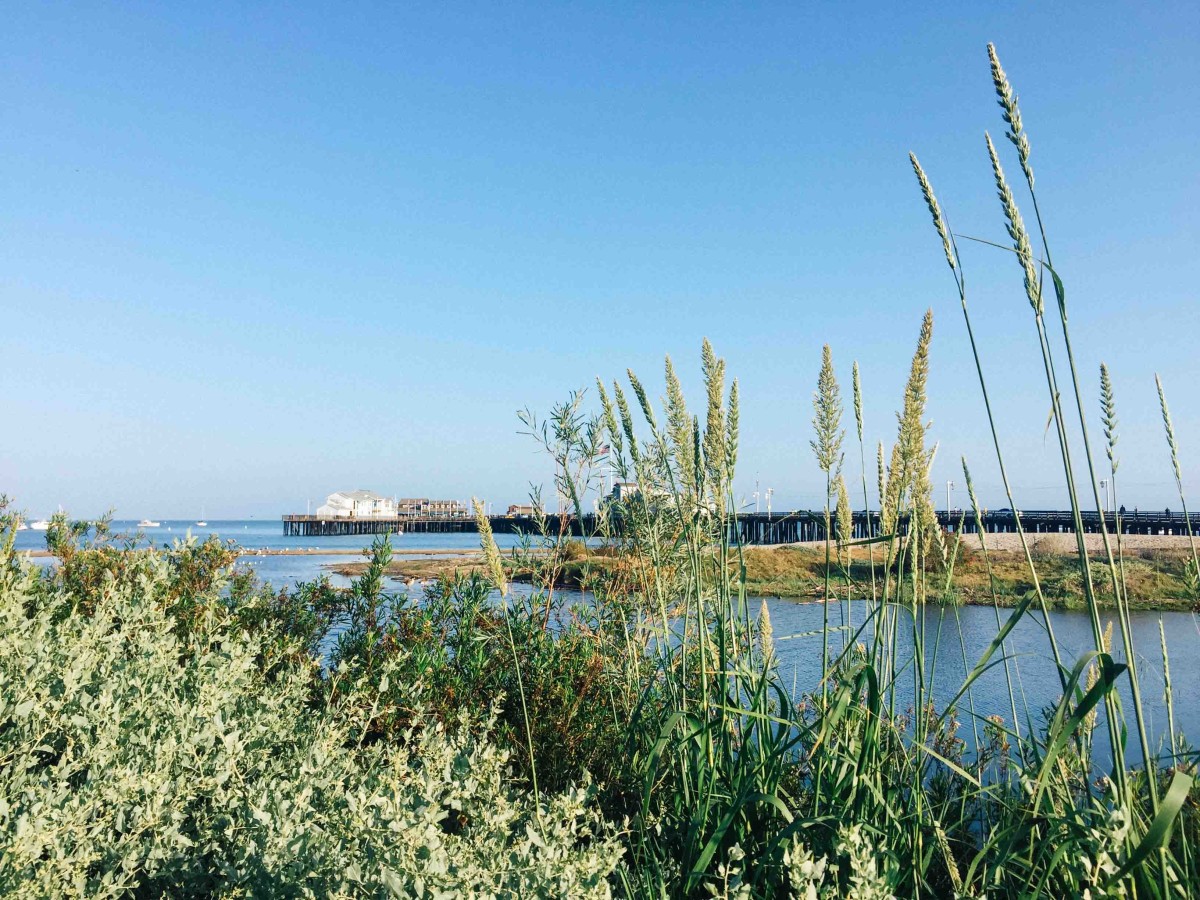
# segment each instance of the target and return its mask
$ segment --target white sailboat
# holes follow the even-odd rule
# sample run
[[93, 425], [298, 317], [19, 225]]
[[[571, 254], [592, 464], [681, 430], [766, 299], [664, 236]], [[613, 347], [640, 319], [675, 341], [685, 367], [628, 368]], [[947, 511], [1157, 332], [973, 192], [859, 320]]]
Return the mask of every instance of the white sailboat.
[[[51, 520], [42, 519], [35, 522], [31, 523], [30, 528], [36, 531], [47, 531], [51, 524]], [[60, 503], [56, 515], [59, 516], [64, 516], [64, 511]]]
[[208, 526], [205, 516], [205, 511], [202, 505], [202, 511], [201, 518], [194, 523], [198, 527], [203, 528]]

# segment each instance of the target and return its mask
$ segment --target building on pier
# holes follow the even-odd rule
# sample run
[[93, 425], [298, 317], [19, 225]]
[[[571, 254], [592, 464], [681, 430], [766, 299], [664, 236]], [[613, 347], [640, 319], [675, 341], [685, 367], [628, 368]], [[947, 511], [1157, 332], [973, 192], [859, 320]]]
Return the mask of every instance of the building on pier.
[[389, 498], [369, 490], [338, 491], [328, 496], [325, 503], [316, 510], [316, 517], [323, 519], [387, 519], [408, 517], [433, 518], [458, 518], [471, 516], [472, 512], [465, 504], [457, 500], [440, 500], [425, 498]]
[[396, 503], [396, 514], [400, 516], [427, 517], [447, 517], [454, 518], [474, 515], [472, 511], [464, 504], [457, 500], [437, 500], [425, 498], [400, 498]]
[[316, 515], [321, 518], [381, 518], [394, 517], [396, 513], [396, 504], [394, 500], [367, 490], [338, 491], [328, 496], [324, 505], [317, 508]]

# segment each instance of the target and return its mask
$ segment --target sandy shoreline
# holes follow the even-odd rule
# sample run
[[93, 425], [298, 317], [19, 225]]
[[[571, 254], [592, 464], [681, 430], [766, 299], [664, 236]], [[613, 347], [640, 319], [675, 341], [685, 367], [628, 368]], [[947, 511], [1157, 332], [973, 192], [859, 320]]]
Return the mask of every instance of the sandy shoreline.
[[[1135, 552], [1143, 550], [1190, 550], [1189, 538], [1185, 535], [1121, 535], [1120, 539], [1121, 549], [1126, 552]], [[1075, 532], [1059, 532], [1037, 533], [1027, 532], [1025, 536], [1030, 550], [1042, 553], [1074, 554], [1077, 549]], [[1021, 552], [1021, 535], [1014, 533], [988, 533], [982, 536], [989, 552]], [[1085, 546], [1089, 553], [1102, 553], [1104, 548], [1102, 534], [1084, 534]], [[765, 549], [771, 546], [802, 548], [824, 547], [824, 541], [808, 541], [779, 545], [753, 545]], [[963, 546], [975, 550], [981, 549], [980, 534], [963, 534]], [[1110, 535], [1111, 548], [1116, 552], [1118, 535]], [[1195, 541], [1200, 548], [1200, 536]], [[951, 543], [955, 540], [952, 534], [949, 539]]]
[[[1190, 550], [1189, 538], [1185, 535], [1120, 535], [1119, 539], [1122, 552], [1135, 552], [1143, 550]], [[1026, 533], [1026, 539], [1031, 550], [1036, 552], [1073, 554], [1078, 551], [1075, 532], [1058, 533]], [[984, 534], [988, 552], [1021, 552], [1020, 535], [1014, 533]], [[1103, 534], [1088, 533], [1084, 535], [1085, 546], [1088, 553], [1102, 553], [1104, 549]], [[963, 536], [963, 545], [973, 549], [980, 550], [980, 534], [968, 534]], [[1109, 538], [1112, 549], [1116, 553], [1118, 536], [1110, 534]]]

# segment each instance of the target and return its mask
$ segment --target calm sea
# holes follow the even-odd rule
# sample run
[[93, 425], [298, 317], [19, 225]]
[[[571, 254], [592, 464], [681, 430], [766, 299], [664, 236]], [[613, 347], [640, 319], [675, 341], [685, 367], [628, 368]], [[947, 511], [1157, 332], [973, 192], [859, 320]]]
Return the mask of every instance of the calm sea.
[[[1200, 694], [1194, 689], [1200, 669], [1200, 620], [1193, 614], [1132, 612], [1131, 623], [1143, 697], [1151, 732], [1157, 737], [1153, 752], [1168, 733], [1159, 620], [1163, 623], [1169, 655], [1177, 727], [1195, 741], [1200, 740]], [[991, 608], [975, 606], [956, 609], [928, 608], [918, 623], [926, 647], [927, 677], [937, 696], [951, 697], [997, 632], [996, 614]], [[367, 548], [371, 537], [284, 537], [280, 520], [211, 520], [205, 529], [186, 521], [162, 521], [159, 527], [142, 529], [146, 542], [161, 546], [191, 535], [202, 538], [212, 533], [251, 549], [299, 548], [350, 551]], [[822, 608], [817, 604], [770, 597], [768, 601], [783, 676], [800, 691], [814, 688], [821, 670], [821, 638]], [[1061, 693], [1041, 616], [1029, 614], [1013, 629], [1008, 648], [1016, 682], [1018, 718], [1042, 722], [1042, 708], [1056, 702]], [[264, 580], [278, 587], [311, 580], [326, 571], [323, 566], [355, 558], [341, 554], [301, 556], [246, 556], [242, 560]], [[1091, 624], [1085, 612], [1061, 611], [1051, 613], [1050, 621], [1064, 658], [1072, 662], [1092, 647]], [[978, 681], [972, 695], [978, 715], [999, 714], [1011, 722], [1011, 707], [1003, 666], [995, 666]], [[394, 555], [403, 556], [406, 551], [437, 549], [473, 550], [479, 546], [476, 534], [407, 534], [393, 538]], [[862, 625], [866, 608], [862, 600], [829, 608], [830, 625], [839, 627], [848, 613], [852, 627]], [[44, 549], [45, 534], [29, 530], [18, 533], [16, 547], [22, 550]], [[898, 688], [897, 709], [906, 709], [912, 698], [911, 672]], [[901, 656], [913, 645], [911, 620], [900, 629]], [[512, 547], [518, 539], [512, 535], [495, 535], [500, 548]], [[136, 531], [136, 521], [118, 521], [113, 524], [117, 531]], [[831, 637], [831, 648], [840, 648], [846, 632], [838, 630]], [[1130, 714], [1130, 759], [1137, 758], [1132, 719]], [[1127, 679], [1121, 679], [1122, 699], [1127, 709], [1130, 702]], [[971, 726], [964, 712], [961, 736], [969, 740]], [[1096, 731], [1097, 746], [1105, 744], [1103, 721]], [[345, 584], [347, 580], [333, 575], [334, 583]], [[761, 601], [751, 600], [755, 615]], [[1124, 658], [1118, 645], [1113, 657]], [[1009, 611], [999, 611], [1003, 622]]]
[[[372, 536], [326, 537], [284, 537], [280, 519], [248, 519], [244, 520], [208, 520], [206, 528], [197, 527], [193, 521], [162, 520], [158, 527], [137, 529], [137, 520], [114, 520], [114, 533], [143, 533], [143, 545], [167, 546], [190, 535], [202, 540], [211, 535], [233, 540], [246, 549], [306, 549], [336, 551], [336, 556], [246, 556], [243, 561], [277, 587], [313, 579], [323, 571], [322, 567], [336, 561], [348, 561], [355, 558], [346, 552], [362, 551], [370, 546]], [[450, 549], [467, 551], [479, 548], [479, 536], [473, 533], [451, 534], [407, 534], [391, 538], [395, 556], [403, 556], [406, 550]], [[31, 530], [18, 532], [16, 543], [17, 550], [45, 550], [45, 533]], [[498, 534], [494, 537], [502, 550], [514, 546], [518, 536]]]

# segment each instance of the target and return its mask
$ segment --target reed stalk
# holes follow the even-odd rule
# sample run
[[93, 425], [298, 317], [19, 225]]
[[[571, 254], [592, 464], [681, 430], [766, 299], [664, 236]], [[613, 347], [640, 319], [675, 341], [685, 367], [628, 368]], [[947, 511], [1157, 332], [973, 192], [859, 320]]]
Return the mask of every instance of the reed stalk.
[[[1102, 541], [1113, 588], [1115, 602], [1119, 610], [1125, 606], [1120, 573], [1114, 557], [1102, 504], [1081, 388], [1069, 329], [1065, 289], [1062, 280], [1054, 269], [1043, 217], [1037, 195], [1030, 158], [1031, 152], [1027, 134], [1024, 129], [1017, 98], [1001, 65], [994, 45], [989, 43], [988, 51], [994, 85], [1007, 129], [1006, 135], [1017, 150], [1020, 164], [1033, 205], [1045, 259], [1044, 266], [1051, 276], [1057, 302], [1057, 309], [1066, 353], [1093, 501], [1100, 515]], [[1084, 544], [1081, 519], [1073, 475], [1070, 471], [1070, 454], [1066, 447], [1065, 424], [1060, 430], [1064, 451], [1064, 462], [1068, 469], [1068, 484], [1075, 515], [1081, 566], [1089, 605], [1095, 604], [1090, 567]], [[1132, 635], [1123, 634], [1139, 739], [1146, 764], [1150, 765], [1149, 740], [1142, 710], [1136, 660], [1131, 654]], [[1156, 778], [1149, 778], [1152, 807], [1157, 813], [1158, 805]], [[1124, 759], [1121, 753], [1113, 762], [1124, 772]], [[1121, 612], [1122, 632], [1126, 631], [1128, 616]], [[1115, 697], [1108, 710], [1111, 717], [1117, 713]], [[1096, 612], [1094, 627], [1098, 630], [1099, 617]], [[1116, 726], [1109, 729], [1115, 741]], [[993, 153], [993, 165], [999, 170]]]
[[[860, 461], [865, 520], [865, 537], [870, 538], [874, 536], [871, 526], [871, 506], [868, 493], [868, 485], [865, 466], [865, 450], [863, 416], [863, 401], [858, 362], [854, 360], [852, 369], [853, 400], [858, 441], [860, 449]], [[877, 583], [875, 565], [874, 542], [867, 544], [868, 551], [871, 581], [871, 595], [872, 607], [878, 603]]]
[[1194, 534], [1190, 522], [1190, 516], [1183, 487], [1178, 448], [1173, 424], [1161, 379], [1156, 372], [1155, 381], [1166, 438], [1169, 448], [1173, 474], [1181, 504], [1194, 565], [1200, 572], [1200, 560], [1197, 556], [1197, 547]]
[[[998, 633], [1002, 629], [996, 583], [986, 539], [986, 533], [982, 526], [982, 513], [975, 490], [972, 476], [964, 456], [961, 461], [964, 478], [973, 512], [989, 582], [989, 587]], [[1009, 697], [1014, 733], [1019, 742], [1021, 735], [1013, 685], [1013, 674], [1010, 668], [1010, 656], [1006, 644], [1002, 641], [1000, 649], [1003, 661], [1007, 691]], [[1017, 664], [1014, 658], [1012, 663], [1015, 668]]]
[[822, 599], [823, 611], [822, 673], [827, 673], [829, 669], [828, 626], [828, 609], [830, 581], [832, 524], [831, 509], [834, 484], [840, 473], [843, 458], [842, 447], [845, 433], [841, 426], [842, 406], [839, 388], [833, 366], [831, 349], [827, 343], [822, 349], [822, 363], [818, 379], [818, 385], [812, 400], [814, 415], [812, 422], [815, 436], [810, 442], [810, 446], [825, 477], [824, 527], [825, 557], [824, 590]]
[[844, 477], [839, 475], [837, 481], [837, 502], [836, 509], [837, 549], [839, 566], [842, 570], [846, 589], [846, 605], [842, 615], [842, 625], [848, 635], [852, 625], [851, 574], [853, 530], [852, 510]]
[[1066, 685], [1065, 669], [1060, 650], [1050, 619], [1048, 606], [1020, 517], [1019, 508], [1014, 497], [999, 439], [996, 422], [968, 307], [965, 277], [955, 236], [950, 230], [929, 180], [915, 154], [910, 153], [909, 158], [937, 232], [941, 240], [958, 295], [991, 435], [1002, 483], [1009, 506], [1013, 511], [1015, 525], [1027, 567], [1029, 571], [1056, 667], [1056, 672], [1064, 689]]
[[[1109, 463], [1113, 502], [1113, 506], [1117, 511], [1115, 515], [1117, 555], [1120, 577], [1120, 588], [1123, 601], [1119, 606], [1123, 617], [1122, 627], [1124, 632], [1129, 628], [1128, 617], [1128, 595], [1123, 544], [1123, 525], [1117, 486], [1117, 475], [1120, 459], [1115, 449], [1119, 438], [1115, 399], [1110, 373], [1105, 363], [1100, 362], [1101, 398], [1101, 415], [1107, 455]], [[1126, 652], [1128, 657], [1128, 646]]]
[[[508, 640], [513, 659], [514, 672], [517, 680], [530, 769], [531, 783], [539, 823], [541, 818], [541, 805], [531, 723], [523, 680], [521, 662], [517, 651], [512, 628], [512, 612], [506, 608], [503, 612]], [[482, 503], [476, 498], [471, 498], [481, 545], [489, 570], [502, 598], [507, 596], [508, 588], [498, 548]]]
[[[1017, 258], [1023, 270], [1025, 292], [1033, 311], [1055, 428], [1073, 520], [1073, 526], [1086, 604], [1092, 628], [1095, 652], [1103, 653], [1103, 636], [1097, 600], [1085, 542], [1080, 503], [1052, 350], [1044, 320], [1044, 301], [1027, 232], [990, 136], [985, 133], [985, 139], [999, 197]], [[1126, 782], [1123, 748], [1119, 727], [1118, 698], [1110, 692], [1104, 696], [1111, 757], [1111, 776], [1123, 794]]]

